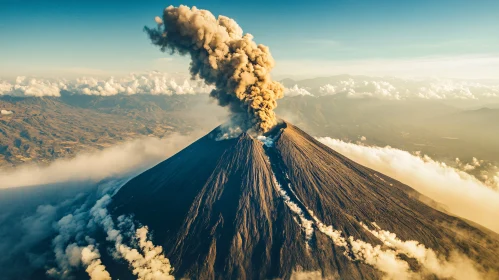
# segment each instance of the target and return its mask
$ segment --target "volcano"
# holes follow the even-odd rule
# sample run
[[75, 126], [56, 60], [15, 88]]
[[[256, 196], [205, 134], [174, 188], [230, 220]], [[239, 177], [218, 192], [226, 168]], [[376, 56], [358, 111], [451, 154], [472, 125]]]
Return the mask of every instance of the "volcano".
[[[489, 275], [499, 268], [499, 236], [484, 228], [436, 209], [437, 204], [409, 187], [387, 176], [358, 164], [329, 148], [290, 123], [283, 122], [264, 136], [254, 137], [244, 133], [236, 138], [217, 141], [219, 127], [175, 155], [131, 180], [115, 194], [109, 209], [115, 217], [123, 214], [133, 215], [134, 219], [152, 231], [155, 243], [162, 246], [173, 267], [175, 278], [204, 279], [300, 279], [299, 275], [315, 279], [379, 279], [386, 278], [401, 279], [421, 275], [430, 279], [470, 277]], [[464, 273], [460, 270], [469, 267]]]

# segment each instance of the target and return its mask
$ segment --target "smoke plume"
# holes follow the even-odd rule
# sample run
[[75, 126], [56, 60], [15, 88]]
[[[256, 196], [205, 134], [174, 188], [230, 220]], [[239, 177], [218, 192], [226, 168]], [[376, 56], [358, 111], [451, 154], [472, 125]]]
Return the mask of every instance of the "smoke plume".
[[220, 105], [228, 107], [240, 126], [245, 130], [251, 129], [258, 133], [266, 132], [278, 123], [273, 109], [277, 106], [276, 100], [283, 97], [284, 87], [279, 83], [271, 79], [270, 72], [274, 65], [274, 61], [267, 46], [255, 44], [252, 34], [244, 34], [241, 28], [233, 19], [223, 16], [216, 17], [209, 11], [181, 5], [177, 7], [169, 6], [164, 11], [162, 19], [157, 17], [155, 20], [158, 25], [155, 29], [144, 27], [153, 44], [158, 46], [165, 52], [178, 53], [182, 55], [190, 54], [191, 59], [190, 72], [193, 78], [199, 77], [205, 80], [207, 84], [215, 85], [215, 89], [211, 91], [210, 95], [218, 100]]

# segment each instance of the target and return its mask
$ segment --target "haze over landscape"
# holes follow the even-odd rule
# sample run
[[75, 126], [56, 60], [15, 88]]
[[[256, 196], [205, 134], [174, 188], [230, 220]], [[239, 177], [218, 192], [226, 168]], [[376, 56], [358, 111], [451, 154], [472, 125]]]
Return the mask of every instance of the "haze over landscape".
[[344, 1], [223, 3], [218, 1], [171, 2], [55, 1], [0, 1], [0, 240], [0, 279], [407, 279], [497, 279], [499, 275], [499, 36], [499, 2], [485, 1], [479, 5], [466, 1]]

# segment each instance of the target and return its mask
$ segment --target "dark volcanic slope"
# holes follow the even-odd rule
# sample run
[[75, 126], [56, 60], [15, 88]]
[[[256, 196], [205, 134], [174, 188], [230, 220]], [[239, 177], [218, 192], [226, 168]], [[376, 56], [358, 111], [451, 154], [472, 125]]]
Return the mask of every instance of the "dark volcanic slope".
[[[496, 235], [484, 233], [461, 220], [437, 211], [416, 199], [412, 189], [390, 178], [357, 164], [326, 147], [294, 126], [285, 123], [272, 147], [267, 147], [245, 133], [236, 139], [214, 141], [211, 133], [164, 162], [138, 176], [123, 187], [115, 196], [111, 207], [114, 214], [134, 214], [136, 219], [153, 230], [156, 243], [163, 246], [175, 269], [175, 276], [197, 279], [256, 279], [289, 278], [295, 270], [320, 271], [323, 276], [339, 277], [343, 279], [365, 279], [382, 278], [382, 273], [360, 261], [351, 261], [344, 254], [344, 248], [338, 247], [314, 226], [314, 234], [308, 243], [295, 215], [285, 204], [279, 193], [280, 186], [291, 195], [290, 186], [295, 190], [291, 198], [305, 212], [306, 206], [322, 221], [349, 236], [355, 237], [375, 245], [382, 243], [361, 227], [360, 223], [376, 222], [381, 228], [395, 233], [403, 240], [416, 240], [446, 256], [455, 247], [488, 268], [497, 268], [498, 241]], [[415, 261], [408, 261], [414, 266]]]

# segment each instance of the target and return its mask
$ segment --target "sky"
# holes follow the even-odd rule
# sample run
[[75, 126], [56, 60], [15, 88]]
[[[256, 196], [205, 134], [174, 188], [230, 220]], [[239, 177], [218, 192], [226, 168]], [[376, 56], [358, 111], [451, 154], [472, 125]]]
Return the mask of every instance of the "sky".
[[470, 1], [466, 0], [372, 1], [360, 0], [300, 1], [227, 1], [215, 0], [193, 1], [93, 1], [52, 0], [40, 1], [0, 0], [0, 78], [10, 78], [20, 75], [45, 77], [100, 76], [118, 75], [155, 70], [170, 72], [187, 72], [188, 59], [162, 53], [150, 43], [142, 29], [145, 25], [154, 26], [154, 17], [161, 14], [165, 6], [183, 4], [209, 10], [216, 15], [225, 15], [235, 19], [247, 33], [254, 34], [256, 42], [269, 46], [276, 61], [275, 76], [284, 77], [308, 77], [341, 74], [359, 74], [379, 76], [421, 76], [476, 79], [499, 79], [499, 0]]

